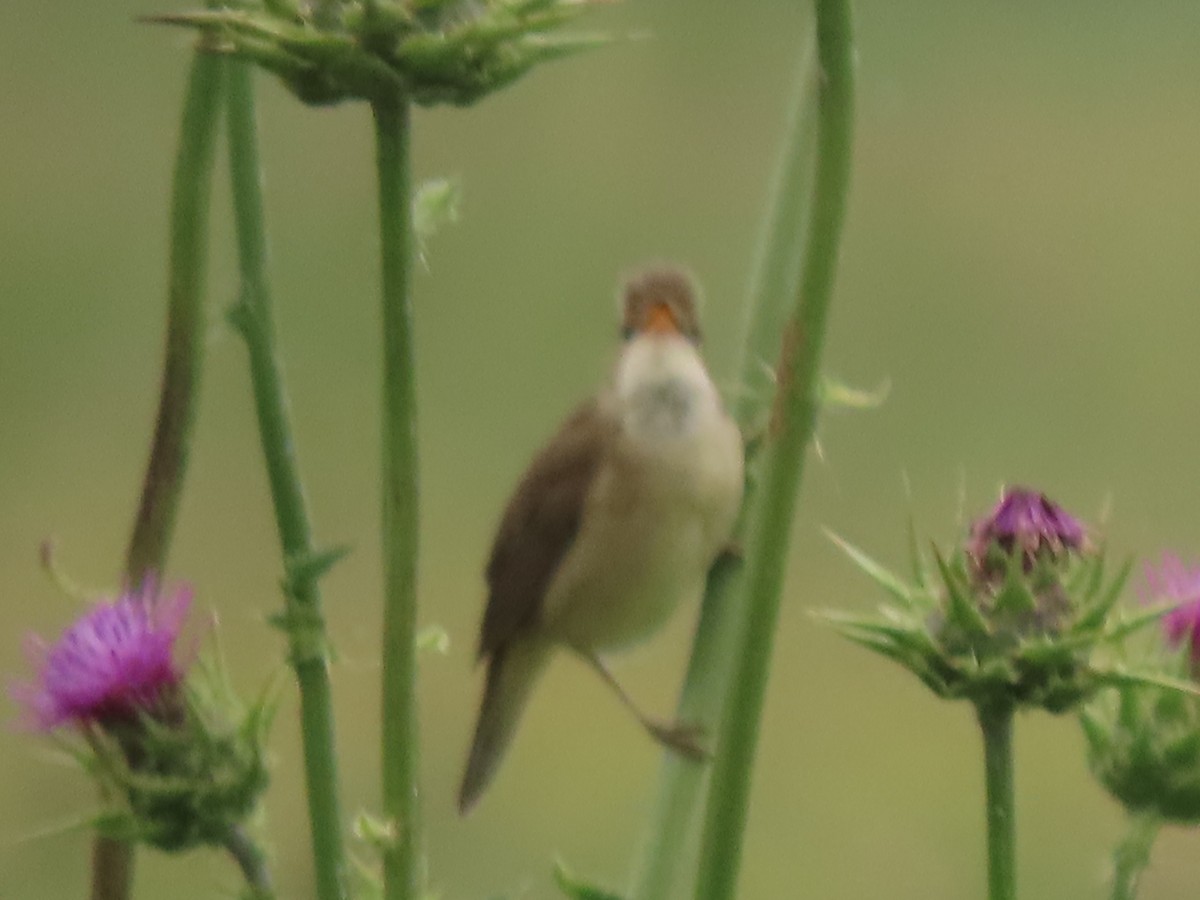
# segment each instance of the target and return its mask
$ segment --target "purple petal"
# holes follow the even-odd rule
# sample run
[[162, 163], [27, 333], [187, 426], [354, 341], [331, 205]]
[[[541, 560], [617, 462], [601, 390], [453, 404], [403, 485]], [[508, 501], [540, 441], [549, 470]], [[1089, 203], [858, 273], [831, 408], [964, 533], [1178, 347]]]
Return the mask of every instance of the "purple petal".
[[66, 723], [132, 715], [137, 710], [151, 708], [180, 682], [184, 671], [176, 657], [176, 645], [191, 603], [192, 591], [184, 586], [165, 596], [157, 595], [154, 582], [148, 578], [137, 591], [128, 591], [115, 600], [100, 600], [61, 634], [57, 641], [49, 646], [33, 635], [26, 639], [26, 652], [39, 674], [36, 683], [13, 685], [9, 693], [25, 709], [25, 720], [41, 730], [49, 730]]
[[1144, 567], [1145, 585], [1138, 591], [1143, 602], [1172, 602], [1181, 604], [1162, 617], [1162, 627], [1165, 640], [1171, 647], [1177, 647], [1187, 641], [1193, 661], [1200, 661], [1200, 567], [1187, 567], [1177, 555], [1164, 553], [1158, 565], [1148, 564]]
[[1001, 499], [991, 513], [973, 524], [967, 544], [967, 552], [982, 566], [986, 560], [990, 546], [997, 544], [1007, 555], [1019, 550], [1030, 561], [1044, 551], [1054, 555], [1067, 551], [1080, 551], [1087, 545], [1086, 531], [1081, 523], [1042, 493], [1028, 488], [1014, 487], [1005, 490]]

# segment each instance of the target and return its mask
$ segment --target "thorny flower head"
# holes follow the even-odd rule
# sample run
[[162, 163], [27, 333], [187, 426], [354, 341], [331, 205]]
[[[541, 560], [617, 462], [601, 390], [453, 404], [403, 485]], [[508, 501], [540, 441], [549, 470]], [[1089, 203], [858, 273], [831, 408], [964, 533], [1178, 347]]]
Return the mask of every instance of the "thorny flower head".
[[250, 813], [267, 780], [263, 745], [272, 710], [265, 698], [244, 712], [221, 671], [198, 662], [197, 671], [188, 676], [192, 652], [180, 653], [181, 634], [192, 603], [192, 590], [184, 585], [161, 593], [154, 578], [146, 578], [140, 587], [95, 603], [51, 645], [33, 636], [26, 642], [37, 680], [14, 685], [12, 695], [23, 708], [25, 724], [44, 733], [73, 725], [81, 739], [63, 743], [101, 785], [110, 806], [93, 820], [101, 832], [124, 841], [140, 841], [173, 852], [201, 844], [218, 844]]
[[[998, 637], [1017, 639], [1032, 634], [1059, 634], [1071, 618], [1073, 598], [1064, 586], [1064, 575], [1095, 558], [1082, 523], [1043, 493], [1024, 487], [1005, 488], [998, 503], [986, 517], [974, 521], [957, 560], [967, 573], [974, 604], [990, 619]], [[955, 633], [953, 617], [947, 617], [946, 639], [954, 640]]]
[[192, 590], [184, 585], [161, 595], [154, 578], [146, 578], [139, 589], [128, 590], [115, 599], [98, 601], [51, 645], [32, 634], [26, 641], [27, 652], [38, 673], [36, 681], [14, 685], [12, 696], [24, 707], [26, 724], [47, 732], [65, 724], [108, 723], [135, 718], [138, 714], [167, 715], [175, 703], [186, 664], [178, 654], [178, 639], [192, 601]]
[[1000, 500], [991, 513], [973, 523], [965, 550], [979, 573], [992, 577], [1003, 574], [1011, 557], [1018, 554], [1025, 569], [1029, 571], [1040, 559], [1062, 559], [1067, 553], [1085, 550], [1087, 534], [1080, 522], [1043, 493], [1022, 487], [1005, 489]]
[[1115, 610], [1131, 567], [1127, 564], [1112, 578], [1106, 577], [1104, 554], [1092, 546], [1081, 523], [1042, 493], [1023, 488], [1006, 490], [990, 514], [974, 523], [961, 546], [947, 556], [934, 548], [935, 575], [913, 542], [913, 584], [886, 570], [857, 549], [839, 541], [855, 562], [891, 595], [880, 616], [828, 616], [842, 634], [906, 666], [941, 697], [966, 699], [977, 705], [999, 704], [1040, 707], [1055, 713], [1075, 707], [1105, 685], [1155, 682], [1154, 678], [1107, 661], [1096, 651], [1160, 617], [1162, 609], [1143, 609], [1128, 617]]
[[1164, 553], [1159, 564], [1145, 565], [1145, 582], [1139, 592], [1144, 604], [1178, 604], [1162, 617], [1162, 640], [1153, 642], [1148, 658], [1161, 674], [1162, 685], [1120, 685], [1116, 690], [1104, 691], [1082, 708], [1080, 718], [1088, 744], [1090, 766], [1098, 779], [1131, 813], [1148, 810], [1170, 821], [1192, 824], [1200, 821], [1200, 697], [1177, 689], [1179, 683], [1195, 685], [1200, 678], [1200, 654], [1197, 647], [1197, 626], [1200, 621], [1200, 568], [1185, 566], [1177, 556]]
[[357, 98], [372, 101], [401, 96], [423, 106], [439, 104], [467, 105], [519, 78], [537, 65], [607, 43], [606, 38], [583, 34], [556, 34], [560, 26], [573, 21], [600, 0], [319, 0], [310, 4], [288, 0], [250, 0], [220, 3], [198, 12], [155, 15], [148, 20], [194, 28], [203, 32], [202, 48], [247, 58], [278, 75], [301, 101], [320, 106]]

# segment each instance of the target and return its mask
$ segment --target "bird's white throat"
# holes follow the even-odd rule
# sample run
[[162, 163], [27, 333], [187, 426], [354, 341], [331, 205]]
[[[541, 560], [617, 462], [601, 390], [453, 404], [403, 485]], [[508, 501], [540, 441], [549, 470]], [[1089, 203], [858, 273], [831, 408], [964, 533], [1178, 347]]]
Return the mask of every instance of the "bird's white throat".
[[640, 335], [626, 345], [617, 364], [614, 387], [621, 414], [623, 429], [628, 437], [654, 442], [669, 441], [691, 437], [702, 423], [720, 410], [719, 398], [694, 344], [679, 336]]

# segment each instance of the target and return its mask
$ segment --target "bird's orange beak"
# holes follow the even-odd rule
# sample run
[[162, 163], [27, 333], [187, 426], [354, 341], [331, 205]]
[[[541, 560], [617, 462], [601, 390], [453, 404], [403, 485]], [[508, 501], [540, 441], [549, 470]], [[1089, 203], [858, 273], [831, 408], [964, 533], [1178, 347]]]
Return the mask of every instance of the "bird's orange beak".
[[656, 303], [649, 311], [646, 317], [643, 329], [644, 333], [664, 335], [678, 334], [680, 330], [674, 314], [667, 303]]

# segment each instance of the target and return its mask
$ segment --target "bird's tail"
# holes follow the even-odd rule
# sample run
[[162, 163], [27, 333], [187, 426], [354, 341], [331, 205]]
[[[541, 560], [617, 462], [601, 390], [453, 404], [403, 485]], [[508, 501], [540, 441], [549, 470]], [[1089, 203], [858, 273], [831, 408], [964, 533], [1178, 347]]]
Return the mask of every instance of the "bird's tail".
[[497, 649], [489, 659], [479, 715], [458, 800], [459, 813], [465, 815], [476, 804], [493, 777], [515, 733], [517, 724], [537, 679], [549, 661], [551, 645], [541, 640], [517, 640]]

